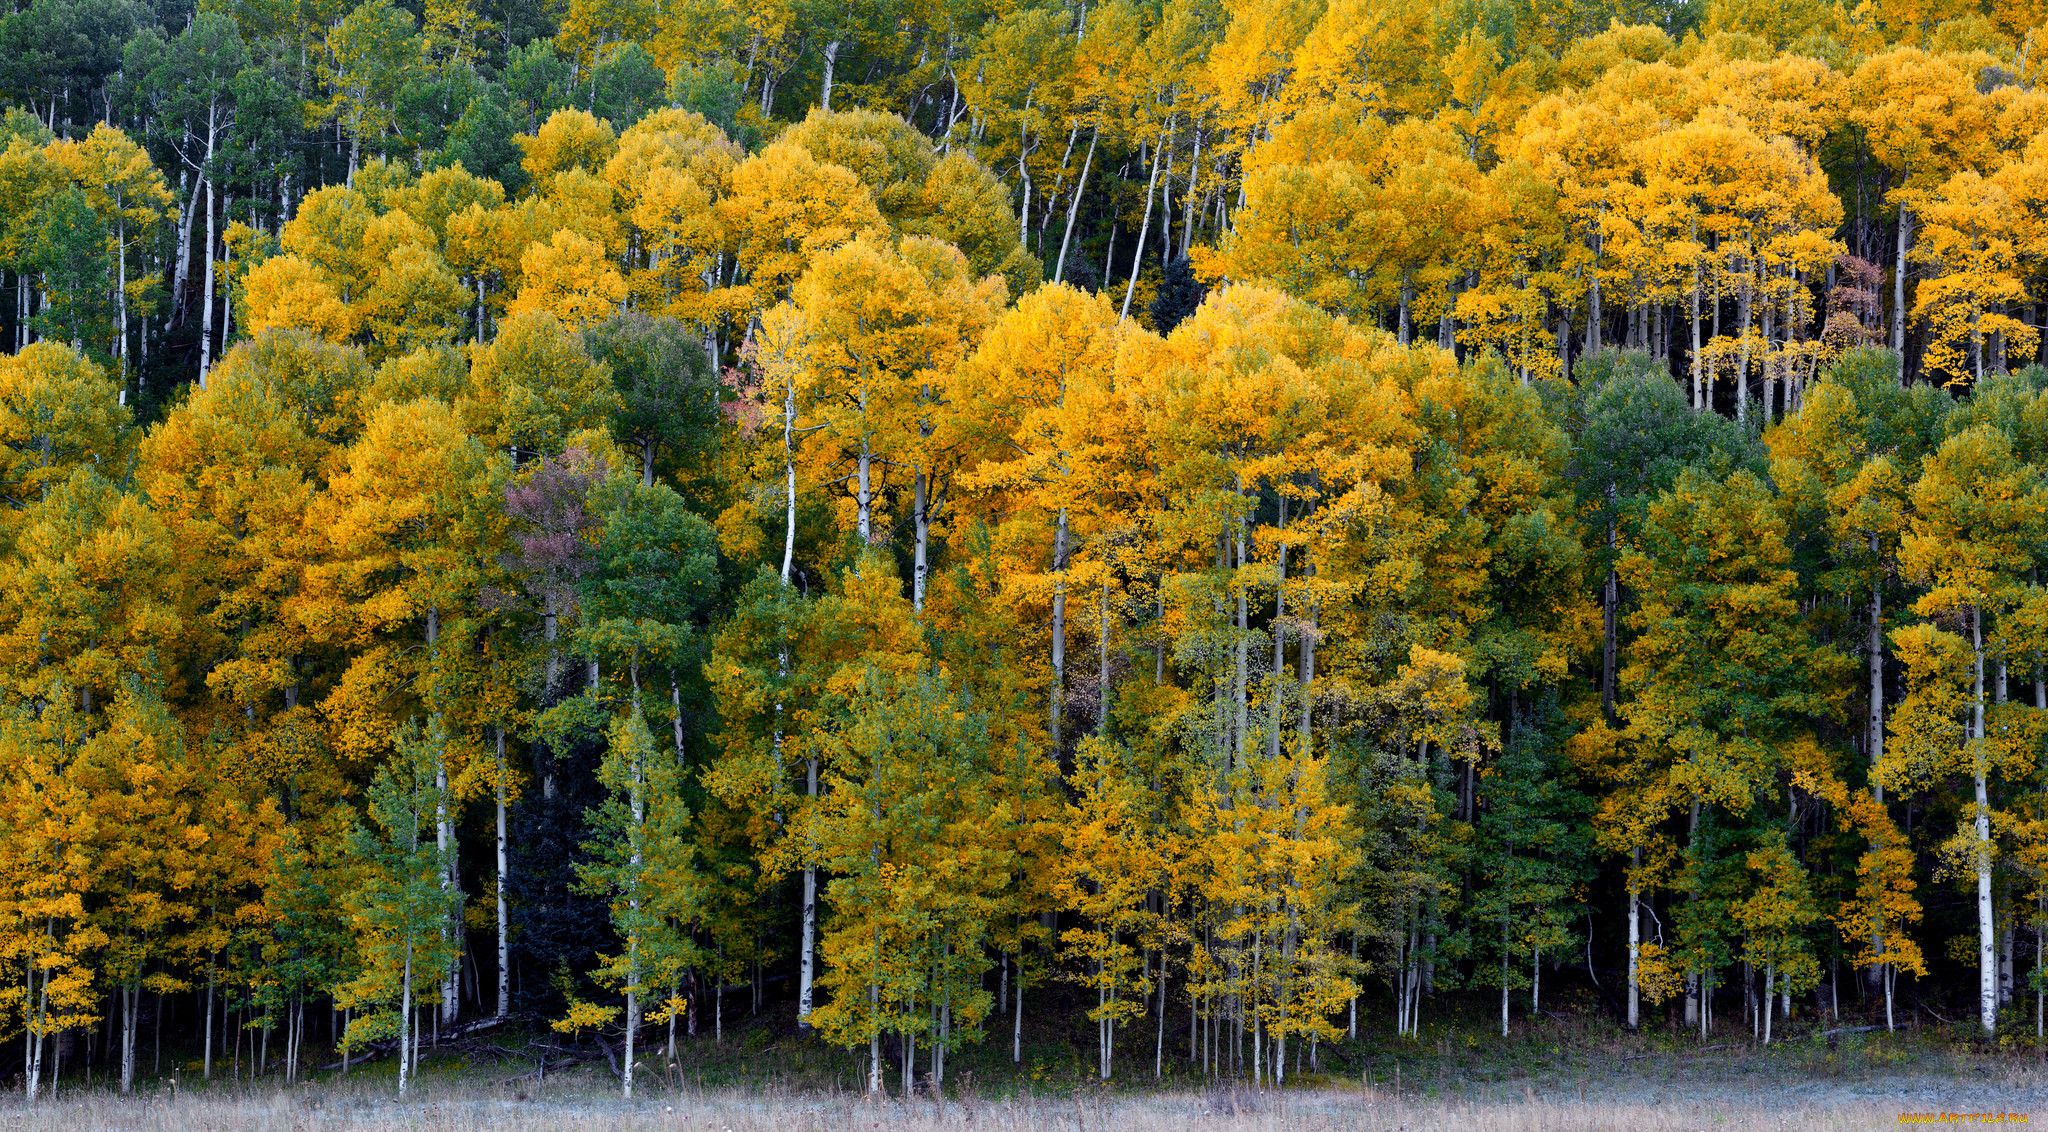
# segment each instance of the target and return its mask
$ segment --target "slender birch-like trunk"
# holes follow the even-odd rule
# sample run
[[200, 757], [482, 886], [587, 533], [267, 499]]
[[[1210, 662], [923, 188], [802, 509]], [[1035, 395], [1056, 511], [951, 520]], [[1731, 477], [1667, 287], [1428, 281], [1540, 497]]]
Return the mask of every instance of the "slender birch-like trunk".
[[1054, 283], [1063, 282], [1064, 269], [1070, 248], [1079, 206], [1092, 166], [1092, 158], [1097, 146], [1100, 131], [1098, 127], [1094, 132], [1070, 203], [1058, 260], [1055, 266]]
[[1987, 774], [1985, 699], [1985, 661], [1980, 608], [1971, 608], [1971, 624], [1973, 659], [1972, 721], [1971, 726], [1974, 803], [1975, 863], [1978, 934], [1980, 1024], [1987, 1036], [1996, 1032], [1998, 997]]
[[820, 108], [826, 111], [832, 110], [830, 103], [836, 68], [836, 62], [843, 43], [835, 37], [824, 46], [823, 53], [824, 66]]
[[1631, 1030], [1638, 1029], [1640, 1021], [1640, 993], [1641, 893], [1636, 874], [1641, 864], [1641, 848], [1631, 849], [1629, 872], [1627, 877], [1628, 915], [1627, 1025]]
[[1897, 238], [1892, 321], [1890, 339], [1891, 349], [1901, 355], [1901, 380], [1905, 375], [1903, 357], [1907, 319], [1906, 296], [1908, 254], [1914, 231], [1910, 210], [1901, 203], [1898, 211], [1897, 226]]
[[504, 728], [500, 725], [496, 730], [496, 855], [497, 879], [496, 909], [497, 927], [497, 991], [495, 1017], [502, 1018], [509, 1017], [509, 903], [506, 889], [509, 877], [507, 779], [507, 766]]
[[1128, 318], [1147, 242], [1163, 152], [1170, 148], [1173, 131], [1173, 120], [1170, 116], [1164, 137], [1153, 153], [1152, 169], [1148, 182], [1146, 205], [1136, 248], [1133, 254], [1130, 276], [1120, 314], [1120, 320]]
[[[1868, 663], [1869, 719], [1867, 738], [1869, 759], [1872, 769], [1870, 788], [1873, 801], [1880, 807], [1885, 803], [1883, 785], [1877, 770], [1884, 758], [1886, 708], [1883, 678], [1883, 627], [1882, 577], [1871, 584], [1867, 641]], [[1886, 965], [1882, 901], [1873, 902], [1871, 933], [1873, 961], [1866, 977], [1866, 984], [1874, 989], [1883, 981], [1883, 970]], [[1874, 560], [1878, 557], [1880, 546], [1879, 537], [1873, 533], [1867, 541]], [[1870, 844], [1874, 851], [1878, 846], [1874, 840]]]
[[1051, 648], [1052, 684], [1049, 694], [1048, 714], [1050, 745], [1056, 759], [1062, 744], [1067, 593], [1066, 583], [1069, 549], [1069, 522], [1067, 508], [1061, 507], [1055, 525], [1052, 568], [1055, 576], [1051, 616]]
[[401, 1098], [406, 1095], [410, 1081], [411, 1053], [414, 1042], [414, 1026], [412, 1014], [412, 988], [414, 943], [409, 934], [407, 942], [402, 977], [398, 1072], [398, 1093]]

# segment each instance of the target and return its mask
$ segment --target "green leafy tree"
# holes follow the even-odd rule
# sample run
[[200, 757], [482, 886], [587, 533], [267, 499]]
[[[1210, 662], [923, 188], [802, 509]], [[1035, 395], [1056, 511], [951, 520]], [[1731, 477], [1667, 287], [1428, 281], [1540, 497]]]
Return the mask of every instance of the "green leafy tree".
[[679, 319], [654, 317], [636, 312], [623, 312], [583, 331], [584, 348], [592, 359], [609, 367], [620, 402], [611, 427], [616, 440], [639, 451], [643, 486], [654, 484], [657, 462], [664, 459], [685, 470], [701, 473], [717, 436], [719, 392], [703, 342]]
[[449, 966], [461, 894], [445, 884], [449, 862], [434, 833], [449, 804], [440, 771], [448, 736], [438, 717], [423, 727], [414, 718], [396, 735], [393, 755], [374, 775], [368, 797], [369, 824], [358, 823], [349, 838], [351, 860], [362, 879], [344, 899], [357, 940], [361, 974], [334, 989], [338, 1006], [363, 1012], [350, 1022], [343, 1040], [347, 1048], [361, 1048], [374, 1041], [397, 1039], [399, 1096], [404, 1096], [417, 1071], [419, 1038], [415, 1007], [422, 998], [414, 984], [423, 972], [430, 988]]
[[116, 308], [113, 295], [114, 259], [108, 232], [83, 192], [74, 188], [61, 191], [44, 204], [28, 250], [28, 262], [41, 277], [44, 302], [32, 320], [36, 334], [103, 357], [113, 337]]
[[598, 770], [598, 780], [608, 792], [604, 802], [585, 816], [592, 839], [583, 846], [593, 859], [578, 869], [584, 890], [608, 900], [612, 924], [624, 948], [618, 955], [601, 958], [597, 979], [622, 990], [625, 997], [623, 1095], [633, 1096], [636, 1041], [650, 993], [666, 992], [656, 1017], [673, 1019], [683, 1008], [679, 993], [683, 973], [697, 963], [696, 949], [686, 929], [699, 912], [699, 885], [695, 876], [691, 812], [683, 797], [684, 769], [677, 753], [654, 741], [636, 698], [629, 712], [614, 720], [609, 730], [607, 753]]

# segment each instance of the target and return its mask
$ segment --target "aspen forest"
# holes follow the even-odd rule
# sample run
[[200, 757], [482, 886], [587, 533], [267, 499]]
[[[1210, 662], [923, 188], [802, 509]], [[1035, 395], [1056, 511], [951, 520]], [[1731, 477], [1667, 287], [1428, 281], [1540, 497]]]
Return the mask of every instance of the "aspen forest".
[[942, 1095], [964, 1057], [1021, 1074], [1051, 1041], [1093, 1082], [1293, 1084], [1366, 1040], [1413, 1040], [1450, 1014], [1505, 1037], [1563, 1011], [1704, 1044], [1924, 1024], [2035, 1050], [2048, 982], [2048, 8], [2018, 0], [118, 0], [21, 0], [0, 28], [0, 1078], [19, 1094], [388, 1073], [403, 1096], [448, 1042], [523, 1028], [629, 1097], [746, 1020], [833, 1057], [856, 1092]]

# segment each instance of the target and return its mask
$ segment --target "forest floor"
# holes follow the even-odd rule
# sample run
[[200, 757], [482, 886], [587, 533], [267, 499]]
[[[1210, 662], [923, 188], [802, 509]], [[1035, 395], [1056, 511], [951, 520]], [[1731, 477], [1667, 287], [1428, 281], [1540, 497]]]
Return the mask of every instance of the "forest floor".
[[543, 1080], [510, 1054], [544, 1050], [562, 1039], [535, 1031], [528, 1045], [508, 1036], [435, 1054], [409, 1098], [400, 1103], [388, 1060], [293, 1085], [195, 1081], [189, 1071], [152, 1080], [133, 1098], [67, 1083], [56, 1098], [27, 1106], [17, 1090], [0, 1101], [0, 1131], [255, 1132], [312, 1130], [494, 1132], [673, 1130], [695, 1132], [857, 1132], [975, 1129], [984, 1132], [1152, 1132], [1499, 1129], [1503, 1132], [1892, 1128], [1908, 1114], [2015, 1114], [2048, 1125], [2048, 1069], [2029, 1032], [1998, 1047], [1972, 1042], [1945, 1028], [1853, 1033], [1855, 1020], [1791, 1026], [1792, 1041], [1759, 1046], [1746, 1033], [1718, 1033], [1707, 1043], [1660, 1028], [1632, 1034], [1590, 1014], [1517, 1021], [1508, 1039], [1475, 1015], [1426, 1021], [1420, 1040], [1366, 1039], [1321, 1048], [1322, 1073], [1303, 1072], [1278, 1091], [1207, 1084], [1169, 1056], [1163, 1081], [1152, 1080], [1153, 1043], [1129, 1042], [1110, 1086], [1092, 1081], [1093, 1053], [1061, 1031], [1028, 1031], [1022, 1069], [1010, 1067], [1008, 1043], [992, 1039], [950, 1062], [944, 1098], [934, 1098], [922, 1079], [912, 1100], [901, 1099], [900, 1066], [889, 1074], [890, 1098], [875, 1100], [858, 1094], [860, 1064], [847, 1052], [780, 1032], [765, 1018], [732, 1021], [722, 1041], [686, 1041], [663, 1073], [660, 1045], [653, 1047], [633, 1102], [618, 1099], [616, 1078], [601, 1058], [550, 1070]]

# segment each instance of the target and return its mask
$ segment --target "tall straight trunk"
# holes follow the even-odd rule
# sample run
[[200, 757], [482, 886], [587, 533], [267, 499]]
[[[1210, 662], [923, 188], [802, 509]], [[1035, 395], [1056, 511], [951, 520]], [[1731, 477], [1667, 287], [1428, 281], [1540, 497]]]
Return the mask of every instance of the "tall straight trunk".
[[[222, 289], [219, 333], [223, 354], [232, 334], [234, 312], [232, 303], [233, 287], [224, 285]], [[232, 274], [232, 249], [225, 244], [225, 234], [223, 234], [222, 261], [221, 266], [226, 277], [222, 280], [225, 284]], [[224, 220], [232, 211], [233, 195], [229, 194], [223, 197], [219, 207]]]
[[1750, 356], [1750, 342], [1748, 336], [1751, 324], [1753, 307], [1752, 280], [1746, 275], [1737, 293], [1738, 317], [1738, 364], [1736, 372], [1736, 395], [1735, 418], [1738, 424], [1746, 420], [1748, 398], [1747, 394]]
[[[442, 865], [440, 882], [444, 897], [457, 887], [453, 871], [456, 852], [454, 818], [448, 807], [449, 779], [445, 750], [437, 746], [434, 753], [434, 769], [437, 793], [435, 821], [436, 846]], [[438, 1020], [443, 1024], [453, 1024], [460, 1007], [460, 978], [459, 939], [450, 940], [451, 926], [444, 920], [440, 930], [444, 945], [453, 941], [457, 946], [448, 950], [451, 956], [440, 980], [441, 1001], [438, 1007]], [[429, 608], [426, 615], [425, 642], [437, 682], [439, 673], [438, 644], [440, 632], [440, 617], [438, 608]], [[435, 696], [439, 695], [438, 687], [432, 691]]]
[[[1354, 984], [1353, 992], [1349, 997], [1347, 1009], [1347, 1034], [1350, 1039], [1355, 1040], [1357, 1036], [1357, 1025], [1358, 1011], [1357, 1007], [1358, 997], [1357, 989]], [[1351, 959], [1355, 967], [1357, 960], [1358, 941], [1355, 930], [1351, 935], [1350, 946]]]
[[1762, 1023], [1762, 1043], [1767, 1046], [1771, 1044], [1773, 1012], [1771, 1008], [1773, 995], [1775, 994], [1774, 963], [1767, 963], [1765, 970], [1764, 995], [1761, 1005]]
[[[814, 996], [814, 961], [816, 926], [816, 871], [806, 853], [800, 932], [798, 1027], [800, 1032], [809, 1032]], [[782, 588], [787, 591], [791, 583], [797, 516], [797, 483], [794, 465], [794, 423], [796, 415], [795, 381], [791, 380], [785, 386], [783, 439], [785, 462], [785, 541], [779, 575]], [[808, 759], [808, 796], [815, 799], [817, 792], [817, 758], [812, 754]], [[785, 640], [779, 647], [778, 670], [781, 677], [787, 678], [791, 661], [788, 644]], [[779, 749], [780, 723], [786, 706], [778, 699], [775, 708]]]
[[1641, 894], [1637, 878], [1641, 863], [1641, 848], [1632, 848], [1627, 882], [1628, 916], [1627, 1026], [1632, 1030], [1638, 1028], [1640, 1020], [1640, 994]]
[[205, 1016], [203, 1027], [204, 1034], [203, 1038], [202, 1079], [210, 1081], [211, 1068], [213, 1059], [214, 1015], [216, 976], [214, 958], [210, 955], [208, 960], [207, 987], [204, 1004]]
[[1091, 136], [1091, 141], [1071, 199], [1058, 259], [1055, 268], [1054, 283], [1063, 282], [1064, 268], [1068, 257], [1079, 207], [1092, 166], [1092, 158], [1097, 146], [1100, 131], [1098, 127]]
[[1168, 1003], [1167, 998], [1168, 973], [1167, 968], [1167, 956], [1163, 943], [1159, 953], [1158, 978], [1159, 982], [1157, 1004], [1158, 1016], [1155, 1043], [1155, 1080], [1163, 1079], [1163, 1055], [1165, 1022]]
[[1072, 152], [1078, 141], [1080, 124], [1077, 118], [1070, 125], [1069, 139], [1062, 154], [1054, 181], [1049, 189], [1045, 206], [1040, 215], [1035, 245], [1042, 260], [1046, 231], [1057, 208], [1058, 198], [1064, 190], [1064, 177], [1070, 161]]
[[1029, 229], [1028, 221], [1033, 194], [1028, 160], [1031, 148], [1029, 142], [1029, 115], [1036, 89], [1028, 93], [1019, 122], [1020, 135], [1018, 168], [1021, 184], [1021, 197], [1018, 223], [1020, 246], [1027, 244]]
[[1762, 427], [1767, 430], [1773, 422], [1777, 388], [1778, 367], [1776, 357], [1771, 348], [1775, 340], [1776, 326], [1775, 311], [1767, 304], [1762, 317], [1763, 327], [1762, 335], [1764, 348], [1761, 365], [1762, 372], [1761, 397]]
[[[1274, 614], [1272, 625], [1273, 645], [1270, 700], [1271, 706], [1269, 757], [1277, 760], [1281, 753], [1284, 697], [1281, 693], [1285, 661], [1284, 652], [1285, 584], [1287, 579], [1286, 542], [1276, 539]], [[1287, 519], [1287, 500], [1284, 494], [1278, 497], [1277, 526], [1284, 533]]]
[[785, 460], [785, 542], [780, 569], [781, 584], [786, 588], [790, 583], [797, 518], [797, 484], [793, 453], [794, 423], [797, 408], [794, 381], [790, 380], [786, 385], [783, 410], [783, 441]]
[[[803, 880], [800, 936], [798, 1025], [800, 1033], [811, 1029], [810, 1017], [814, 1002], [817, 876], [815, 866], [810, 863], [811, 854], [807, 854]], [[818, 791], [818, 758], [812, 755], [807, 758], [807, 795], [814, 806]]]
[[[1618, 618], [1619, 586], [1617, 568], [1611, 564], [1603, 585], [1603, 636], [1601, 682], [1602, 711], [1611, 722], [1615, 717], [1614, 702], [1618, 655]], [[1607, 523], [1606, 539], [1609, 555], [1617, 554], [1617, 523], [1611, 519]], [[1606, 492], [1610, 510], [1615, 504], [1615, 488], [1610, 484]]]
[[[1871, 584], [1867, 644], [1869, 717], [1867, 739], [1869, 761], [1871, 765], [1870, 788], [1873, 801], [1881, 807], [1884, 802], [1883, 784], [1877, 770], [1884, 758], [1886, 707], [1883, 679], [1883, 630], [1882, 577]], [[1873, 961], [1868, 970], [1865, 983], [1874, 991], [1880, 985], [1885, 964], [1883, 909], [1882, 902], [1876, 902], [1872, 909], [1871, 941]], [[1878, 556], [1880, 548], [1879, 536], [1872, 534], [1869, 538], [1869, 546], [1875, 560]], [[1870, 844], [1873, 851], [1879, 847], [1874, 839]]]
[[125, 235], [125, 214], [121, 209], [122, 202], [120, 193], [116, 191], [114, 201], [117, 214], [117, 280], [118, 337], [115, 351], [120, 387], [118, 403], [125, 406], [127, 401], [129, 360], [128, 353], [129, 319], [126, 285], [126, 261], [127, 243]]
[[1111, 631], [1107, 598], [1108, 590], [1108, 577], [1106, 571], [1100, 582], [1098, 593], [1098, 632], [1097, 636], [1098, 658], [1098, 710], [1095, 730], [1098, 735], [1105, 735], [1112, 702], [1111, 675], [1109, 660], [1109, 637]]
[[140, 992], [139, 975], [122, 989], [121, 1007], [120, 1090], [124, 1095], [132, 1092], [135, 1072], [135, 1045], [134, 1041], [137, 1013], [137, 1003]]
[[1235, 661], [1233, 692], [1235, 710], [1234, 721], [1234, 750], [1238, 768], [1248, 764], [1250, 747], [1249, 726], [1249, 658], [1249, 598], [1243, 582], [1249, 554], [1248, 539], [1245, 529], [1248, 520], [1239, 517], [1234, 540], [1236, 572], [1236, 615], [1237, 641], [1234, 649]]
[[1998, 1008], [1995, 929], [1992, 884], [1990, 831], [1985, 742], [1985, 663], [1980, 608], [1971, 608], [1971, 623], [1973, 658], [1972, 722], [1971, 726], [1974, 803], [1973, 827], [1977, 844], [1975, 862], [1978, 933], [1980, 1024], [1987, 1035], [1995, 1034]]
[[28, 969], [23, 1007], [26, 1016], [24, 1031], [24, 1091], [28, 1100], [34, 1102], [39, 1098], [41, 1061], [43, 1054], [43, 1022], [46, 1015], [48, 970], [44, 972], [44, 987], [39, 997], [37, 992], [35, 968], [32, 964]]
[[2010, 1005], [2014, 996], [2016, 969], [2016, 929], [2008, 913], [1999, 932], [1999, 966], [1998, 995], [2001, 1008]]
[[[627, 944], [626, 1022], [624, 1040], [624, 1059], [621, 1072], [623, 1097], [630, 1100], [633, 1095], [636, 1041], [641, 1021], [641, 1001], [639, 993], [638, 944], [639, 938], [637, 926]], [[631, 875], [634, 879], [629, 896], [629, 905], [637, 921], [641, 903], [639, 892], [640, 878], [644, 860], [640, 846], [644, 841], [638, 832], [644, 828], [646, 802], [643, 791], [644, 768], [636, 751], [631, 760], [630, 775], [631, 779], [630, 818], [635, 832], [630, 860]], [[632, 682], [635, 712], [639, 709], [639, 687], [637, 660], [632, 667]], [[722, 989], [714, 992], [722, 1001]]]
[[[200, 388], [205, 389], [211, 364], [214, 315], [215, 270], [213, 252], [216, 240], [217, 218], [215, 206], [215, 189], [210, 179], [202, 179], [201, 184], [202, 196], [206, 210], [205, 243], [203, 248], [202, 297], [198, 382]], [[209, 163], [211, 159], [211, 145], [209, 145]]]
[[1137, 244], [1133, 254], [1131, 272], [1119, 318], [1127, 320], [1134, 295], [1149, 234], [1149, 225], [1153, 210], [1154, 200], [1164, 151], [1170, 148], [1173, 130], [1173, 121], [1170, 116], [1166, 132], [1160, 144], [1154, 151], [1151, 171], [1148, 181], [1146, 204]]
[[1503, 1039], [1509, 1035], [1510, 1010], [1510, 945], [1509, 925], [1507, 919], [1503, 918], [1501, 924], [1501, 969], [1500, 1032]]
[[[1701, 352], [1701, 305], [1704, 283], [1701, 266], [1701, 258], [1696, 252], [1693, 267], [1693, 284], [1690, 290], [1690, 314], [1689, 321], [1691, 340], [1690, 366], [1693, 380], [1693, 408], [1697, 410], [1710, 409], [1712, 402]], [[1695, 221], [1692, 238], [1697, 239], [1697, 226]]]
[[496, 846], [497, 888], [496, 900], [497, 938], [497, 991], [495, 1016], [502, 1019], [509, 1016], [510, 977], [509, 962], [509, 906], [506, 888], [509, 876], [507, 821], [507, 767], [504, 729], [500, 725], [496, 730]]
[[1600, 259], [1603, 246], [1600, 234], [1596, 229], [1592, 241], [1593, 262], [1588, 274], [1588, 316], [1586, 340], [1586, 350], [1589, 354], [1598, 352], [1602, 346], [1602, 298], [1599, 274]]
[[[170, 325], [182, 324], [188, 290], [192, 236], [198, 212], [198, 192], [195, 181], [196, 172], [188, 165], [180, 171], [179, 196], [187, 202], [179, 219], [177, 231], [176, 258], [172, 271], [172, 285], [171, 308], [168, 314]], [[21, 328], [24, 333], [20, 345], [26, 342], [25, 325]], [[26, 304], [24, 296], [22, 307], [25, 322]]]
[[913, 576], [913, 610], [921, 613], [925, 598], [929, 574], [929, 551], [932, 499], [929, 473], [920, 465], [913, 472], [913, 500], [912, 507], [914, 530]]
[[1054, 536], [1052, 568], [1054, 573], [1054, 589], [1051, 614], [1051, 659], [1052, 671], [1048, 710], [1049, 734], [1052, 753], [1057, 760], [1062, 744], [1067, 593], [1065, 588], [1069, 549], [1069, 524], [1067, 508], [1063, 507], [1058, 512]]
[[[857, 461], [857, 528], [863, 549], [874, 546], [872, 515], [873, 504], [872, 477], [873, 456], [869, 437], [863, 436]], [[866, 394], [862, 393], [861, 408], [864, 417], [867, 409]]]
[[881, 1025], [881, 989], [872, 983], [868, 983], [868, 1015], [874, 1018], [874, 1032], [868, 1035], [868, 1095], [879, 1095], [883, 1089], [883, 1029]]
[[1902, 204], [1899, 208], [1897, 222], [1897, 239], [1893, 303], [1893, 314], [1890, 338], [1891, 349], [1901, 355], [1901, 378], [1905, 374], [1903, 359], [1907, 321], [1906, 294], [1908, 255], [1914, 230], [1910, 210]]
[[840, 39], [834, 38], [827, 43], [823, 50], [824, 65], [820, 109], [830, 111], [831, 107], [830, 103], [837, 58], [842, 46]]
[[412, 990], [414, 945], [410, 936], [407, 941], [402, 979], [402, 1006], [400, 1020], [398, 1072], [398, 1093], [402, 1097], [407, 1093], [414, 1050], [416, 1046], [416, 1035], [412, 1007]]
[[[1315, 655], [1314, 646], [1320, 607], [1312, 602], [1308, 609], [1305, 624], [1298, 647], [1298, 682], [1300, 686], [1301, 712], [1299, 723], [1299, 755], [1305, 759], [1313, 755], [1312, 734], [1312, 716], [1314, 701]], [[1305, 572], [1312, 578], [1315, 573], [1315, 566], [1312, 559]]]
[[1460, 289], [1460, 281], [1454, 277], [1448, 284], [1445, 303], [1439, 317], [1437, 332], [1437, 345], [1445, 351], [1455, 351], [1455, 323], [1454, 312], [1456, 299]]
[[1188, 256], [1191, 248], [1195, 223], [1198, 213], [1197, 203], [1199, 198], [1198, 185], [1202, 147], [1205, 136], [1205, 119], [1199, 120], [1194, 135], [1194, 142], [1189, 171], [1190, 182], [1184, 203], [1185, 217], [1179, 255], [1183, 258]]

